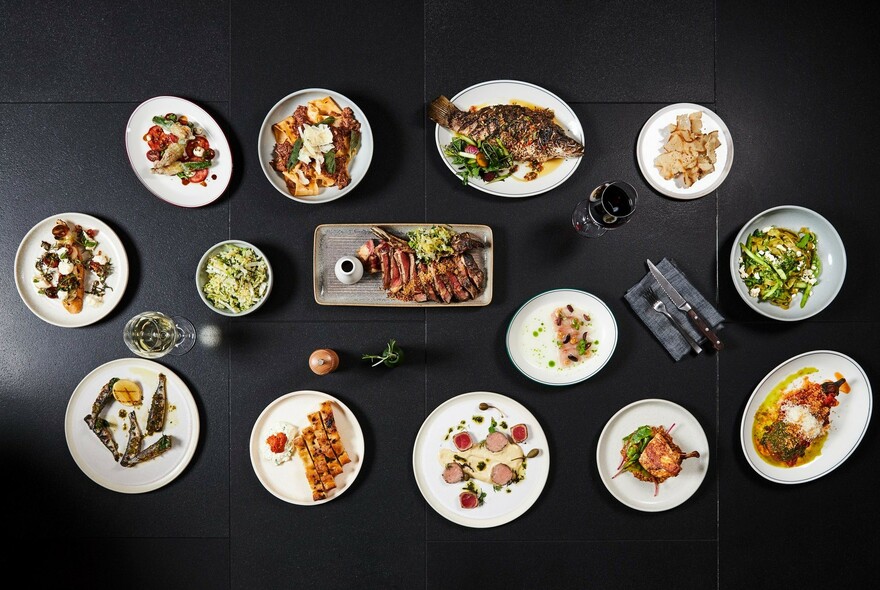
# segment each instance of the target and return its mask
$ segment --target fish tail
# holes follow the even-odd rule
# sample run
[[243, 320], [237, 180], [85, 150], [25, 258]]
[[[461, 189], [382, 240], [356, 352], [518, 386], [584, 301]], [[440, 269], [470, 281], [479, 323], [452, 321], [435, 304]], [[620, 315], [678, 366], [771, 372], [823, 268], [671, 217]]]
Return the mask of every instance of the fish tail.
[[452, 117], [458, 110], [452, 102], [446, 97], [442, 95], [435, 99], [428, 105], [427, 114], [431, 120], [444, 127], [449, 128]]

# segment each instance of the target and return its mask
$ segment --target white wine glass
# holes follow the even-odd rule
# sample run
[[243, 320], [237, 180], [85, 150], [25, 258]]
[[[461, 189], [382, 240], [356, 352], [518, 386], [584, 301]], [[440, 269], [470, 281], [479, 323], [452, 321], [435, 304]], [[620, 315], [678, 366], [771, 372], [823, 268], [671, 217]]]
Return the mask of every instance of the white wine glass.
[[194, 325], [188, 320], [180, 316], [171, 316], [157, 311], [148, 311], [137, 314], [126, 323], [123, 333], [124, 342], [133, 353], [144, 358], [154, 359], [167, 355], [179, 356], [185, 354], [191, 350], [194, 345], [196, 337]]

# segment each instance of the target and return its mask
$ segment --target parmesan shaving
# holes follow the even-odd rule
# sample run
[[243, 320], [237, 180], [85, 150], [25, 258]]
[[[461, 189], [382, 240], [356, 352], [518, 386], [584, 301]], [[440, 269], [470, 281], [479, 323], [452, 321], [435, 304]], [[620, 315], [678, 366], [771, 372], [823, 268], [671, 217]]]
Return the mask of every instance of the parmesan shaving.
[[823, 424], [812, 414], [807, 406], [791, 404], [785, 404], [780, 407], [783, 413], [783, 421], [797, 427], [806, 439], [812, 440], [823, 434]]

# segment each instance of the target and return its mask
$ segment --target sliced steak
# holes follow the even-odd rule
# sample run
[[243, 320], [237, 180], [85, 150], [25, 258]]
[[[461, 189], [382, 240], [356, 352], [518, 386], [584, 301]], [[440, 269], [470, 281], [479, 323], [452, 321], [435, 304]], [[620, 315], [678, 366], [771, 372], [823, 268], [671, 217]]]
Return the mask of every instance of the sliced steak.
[[508, 445], [509, 441], [505, 434], [496, 431], [489, 434], [486, 439], [485, 443], [488, 450], [492, 452], [498, 452], [504, 449]]
[[453, 273], [448, 269], [444, 274], [456, 301], [466, 301], [470, 299], [470, 294], [466, 291]]
[[471, 254], [465, 252], [461, 257], [467, 270], [468, 275], [476, 286], [482, 291], [485, 285], [485, 274], [478, 266]]
[[465, 479], [464, 471], [460, 464], [454, 462], [447, 464], [443, 472], [443, 478], [446, 483], [451, 484], [459, 483]]
[[442, 274], [437, 270], [436, 266], [432, 264], [429, 267], [431, 277], [433, 281], [433, 285], [443, 303], [450, 303], [453, 296], [451, 290]]
[[498, 463], [492, 468], [491, 475], [491, 479], [494, 484], [500, 486], [506, 485], [512, 481], [514, 476], [513, 470], [507, 465], [503, 463]]
[[411, 255], [408, 253], [401, 250], [394, 250], [394, 260], [399, 269], [400, 279], [401, 286], [410, 282], [411, 278]]
[[479, 290], [469, 278], [467, 269], [461, 257], [457, 255], [454, 259], [455, 265], [453, 269], [454, 274], [462, 286], [468, 293], [473, 300], [479, 295]]
[[451, 241], [451, 245], [454, 251], [458, 253], [464, 252], [471, 249], [478, 248], [484, 248], [485, 244], [475, 236], [467, 231], [453, 236]]

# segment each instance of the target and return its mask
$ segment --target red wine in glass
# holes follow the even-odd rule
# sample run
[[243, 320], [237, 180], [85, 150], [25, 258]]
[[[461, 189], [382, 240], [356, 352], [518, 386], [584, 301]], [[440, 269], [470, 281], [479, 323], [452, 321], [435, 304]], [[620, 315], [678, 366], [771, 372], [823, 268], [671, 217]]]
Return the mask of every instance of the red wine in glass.
[[607, 230], [617, 228], [627, 223], [635, 212], [638, 196], [634, 187], [623, 181], [605, 182], [592, 191], [589, 198], [578, 203], [572, 214], [572, 223], [576, 231], [581, 235], [587, 237], [597, 237], [603, 235]]

